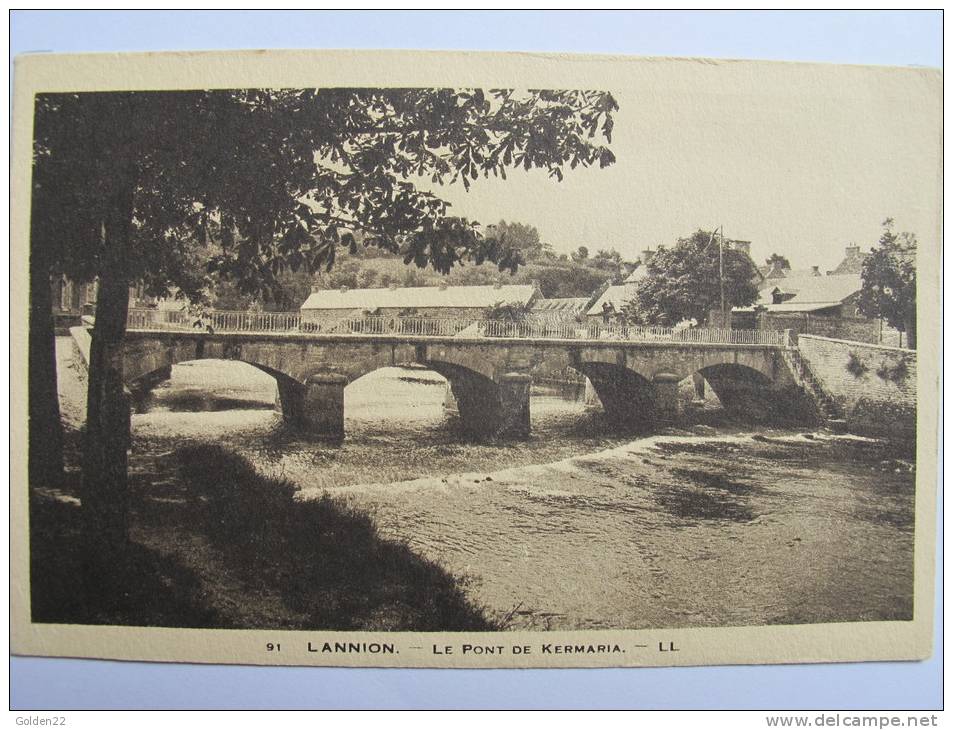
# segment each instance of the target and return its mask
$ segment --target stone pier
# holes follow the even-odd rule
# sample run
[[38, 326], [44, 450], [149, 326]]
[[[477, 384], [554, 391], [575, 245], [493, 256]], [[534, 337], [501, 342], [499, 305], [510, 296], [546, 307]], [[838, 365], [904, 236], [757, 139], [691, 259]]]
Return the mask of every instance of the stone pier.
[[344, 437], [344, 390], [348, 382], [346, 376], [334, 373], [320, 373], [309, 376], [304, 384], [287, 378], [278, 379], [279, 403], [285, 421], [313, 436], [324, 438], [339, 439]]
[[455, 402], [464, 430], [479, 437], [524, 438], [530, 434], [530, 401], [531, 375], [520, 373], [507, 373], [499, 376], [498, 382], [476, 375], [470, 377], [458, 376], [450, 380], [452, 399]]
[[459, 413], [458, 405], [454, 396], [451, 384], [448, 381], [446, 387], [443, 406], [445, 411], [449, 413], [455, 414]]
[[532, 378], [529, 374], [511, 372], [501, 376], [499, 385], [500, 409], [499, 416], [498, 435], [506, 437], [527, 438], [530, 433], [530, 397]]
[[675, 420], [679, 413], [680, 407], [678, 389], [678, 385], [681, 379], [679, 375], [667, 373], [660, 373], [653, 376], [653, 407], [655, 418], [660, 421], [670, 421]]

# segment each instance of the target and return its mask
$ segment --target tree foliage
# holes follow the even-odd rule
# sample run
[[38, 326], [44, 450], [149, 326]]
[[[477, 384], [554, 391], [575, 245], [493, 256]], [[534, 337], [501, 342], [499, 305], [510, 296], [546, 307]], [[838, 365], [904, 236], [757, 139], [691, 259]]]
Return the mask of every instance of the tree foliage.
[[[719, 243], [713, 232], [698, 230], [689, 237], [680, 239], [673, 248], [660, 247], [647, 264], [647, 274], [639, 283], [633, 300], [624, 309], [629, 319], [641, 324], [655, 324], [671, 326], [681, 321], [693, 319], [700, 323], [707, 320], [710, 311], [720, 306]], [[741, 252], [727, 248], [723, 250], [724, 290], [727, 307], [746, 306], [757, 300], [758, 292], [755, 282], [757, 273], [749, 257]]]
[[778, 264], [778, 268], [790, 270], [791, 266], [789, 260], [783, 255], [776, 253], [772, 253], [769, 258], [766, 259], [766, 263], [770, 268]]
[[589, 258], [589, 248], [581, 244], [577, 249], [570, 254], [571, 260], [576, 263], [581, 263]]
[[565, 166], [611, 165], [615, 157], [600, 140], [610, 141], [615, 100], [608, 93], [585, 91], [530, 91], [463, 89], [322, 89], [52, 94], [37, 97], [34, 189], [59, 202], [43, 207], [46, 224], [65, 236], [57, 257], [62, 268], [88, 277], [102, 272], [101, 225], [125, 194], [132, 208], [128, 256], [122, 276], [147, 282], [154, 293], [166, 293], [170, 283], [189, 296], [199, 295], [207, 273], [232, 277], [247, 291], [270, 293], [283, 270], [330, 268], [341, 251], [355, 253], [359, 244], [401, 254], [406, 262], [446, 271], [463, 260], [491, 261], [510, 271], [521, 262], [517, 252], [496, 238], [481, 235], [476, 223], [449, 214], [449, 204], [424, 187], [456, 182], [468, 187], [479, 177], [506, 177], [508, 170], [542, 168], [560, 180]]
[[503, 219], [492, 228], [491, 235], [502, 243], [519, 252], [524, 261], [534, 261], [552, 255], [551, 247], [547, 244], [542, 242], [538, 230], [533, 226], [517, 222], [508, 223]]
[[500, 301], [483, 309], [483, 318], [487, 320], [514, 322], [523, 321], [531, 309], [531, 305], [524, 302], [510, 302]]
[[863, 283], [857, 307], [865, 316], [883, 318], [893, 327], [907, 334], [908, 346], [912, 348], [916, 347], [916, 262], [917, 240], [913, 233], [894, 233], [894, 220], [887, 218], [883, 224], [883, 231], [877, 248], [873, 248], [864, 260], [861, 274]]
[[[100, 283], [91, 353], [83, 483], [83, 511], [101, 518], [94, 531], [107, 543], [95, 551], [107, 556], [124, 542], [124, 508], [129, 421], [121, 362], [130, 282], [144, 282], [150, 295], [166, 295], [173, 289], [192, 300], [207, 296], [211, 280], [222, 277], [234, 281], [239, 292], [274, 299], [286, 272], [330, 270], [340, 253], [356, 254], [360, 245], [400, 254], [405, 263], [447, 272], [462, 261], [492, 262], [502, 271], [514, 271], [523, 259], [497, 238], [483, 235], [477, 222], [451, 215], [449, 204], [427, 188], [456, 183], [468, 187], [481, 176], [506, 178], [508, 170], [541, 168], [560, 181], [566, 168], [611, 165], [615, 158], [609, 149], [616, 101], [606, 92], [492, 89], [334, 89], [264, 90], [260, 89], [40, 94], [35, 103], [32, 247], [42, 250], [41, 271], [60, 270], [81, 279], [99, 276]], [[48, 333], [37, 328], [30, 336], [42, 340]], [[31, 388], [31, 398], [46, 396]]]

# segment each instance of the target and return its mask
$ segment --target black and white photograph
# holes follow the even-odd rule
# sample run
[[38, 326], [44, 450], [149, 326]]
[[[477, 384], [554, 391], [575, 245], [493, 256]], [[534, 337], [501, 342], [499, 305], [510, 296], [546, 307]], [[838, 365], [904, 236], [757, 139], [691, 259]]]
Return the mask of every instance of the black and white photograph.
[[[541, 86], [541, 59], [496, 57], [484, 82], [454, 53], [443, 73], [420, 70], [421, 83], [340, 83], [349, 62], [377, 67], [390, 56], [303, 53], [312, 84], [194, 84], [49, 84], [38, 59], [29, 97], [18, 139], [29, 158], [22, 215], [28, 226], [28, 298], [23, 305], [28, 416], [23, 446], [27, 584], [20, 587], [29, 626], [224, 630], [237, 641], [247, 630], [285, 632], [240, 651], [243, 662], [463, 666], [468, 662], [563, 666], [709, 663], [692, 654], [690, 629], [859, 626], [925, 627], [926, 644], [836, 647], [790, 661], [928, 652], [932, 573], [933, 532], [938, 315], [923, 315], [938, 299], [939, 221], [940, 75], [930, 70], [745, 63], [550, 59], [552, 82]], [[179, 72], [204, 66], [199, 54], [180, 58]], [[413, 66], [413, 54], [394, 54], [394, 63]], [[458, 633], [437, 643], [414, 635]], [[102, 644], [78, 655], [112, 655]], [[74, 653], [48, 643], [38, 653]]]

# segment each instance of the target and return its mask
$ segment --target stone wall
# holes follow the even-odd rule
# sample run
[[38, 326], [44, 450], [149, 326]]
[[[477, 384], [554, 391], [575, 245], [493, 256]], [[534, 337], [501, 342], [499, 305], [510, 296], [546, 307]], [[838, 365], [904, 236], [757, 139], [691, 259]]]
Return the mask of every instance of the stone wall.
[[860, 433], [909, 437], [916, 433], [916, 391], [917, 351], [801, 334], [798, 346], [800, 353], [823, 388], [833, 399], [846, 418], [850, 429]]
[[71, 337], [73, 350], [78, 357], [84, 368], [88, 369], [91, 345], [91, 336], [90, 331], [87, 327], [81, 326], [77, 326], [69, 328], [69, 333]]
[[[901, 337], [901, 333], [880, 320], [854, 316], [821, 316], [808, 313], [732, 312], [729, 316], [729, 327], [736, 329], [791, 330], [795, 340], [800, 335], [809, 335], [896, 347], [906, 344], [906, 336]], [[720, 311], [712, 310], [709, 315], [709, 326], [722, 329], [725, 325]]]
[[880, 320], [861, 317], [829, 317], [815, 316], [805, 313], [782, 314], [762, 313], [759, 317], [759, 329], [780, 330], [790, 329], [794, 335], [810, 335], [873, 344], [884, 344], [890, 346], [898, 346], [900, 341], [898, 332], [885, 323], [881, 324]]

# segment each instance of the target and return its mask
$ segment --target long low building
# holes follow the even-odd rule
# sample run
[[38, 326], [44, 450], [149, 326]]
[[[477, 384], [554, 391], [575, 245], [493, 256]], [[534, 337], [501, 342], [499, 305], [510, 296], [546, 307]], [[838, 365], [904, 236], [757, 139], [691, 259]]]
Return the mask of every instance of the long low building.
[[474, 286], [395, 287], [370, 289], [341, 288], [313, 291], [301, 307], [302, 323], [322, 324], [368, 315], [471, 319], [482, 319], [489, 308], [508, 305], [527, 310], [542, 298], [536, 284], [506, 285], [499, 284]]

